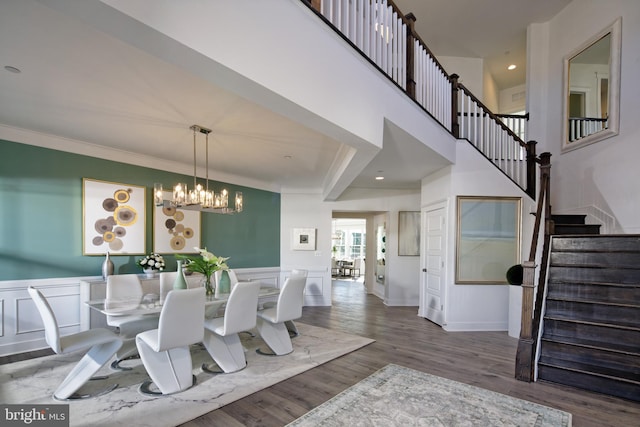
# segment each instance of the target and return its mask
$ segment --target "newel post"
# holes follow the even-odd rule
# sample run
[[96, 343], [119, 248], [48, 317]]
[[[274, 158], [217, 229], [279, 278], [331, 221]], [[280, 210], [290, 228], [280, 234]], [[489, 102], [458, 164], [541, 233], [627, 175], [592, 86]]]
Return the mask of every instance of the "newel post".
[[412, 12], [404, 16], [408, 27], [406, 42], [406, 93], [411, 99], [415, 100], [415, 95], [416, 85], [414, 73], [414, 29], [416, 18]]
[[526, 169], [526, 193], [532, 197], [535, 197], [536, 191], [536, 147], [537, 141], [530, 140], [526, 144], [526, 160], [527, 164]]
[[533, 372], [532, 365], [534, 345], [532, 334], [532, 326], [534, 302], [535, 276], [535, 262], [531, 261], [522, 262], [523, 272], [522, 295], [521, 328], [516, 357], [516, 369], [515, 376], [517, 380], [531, 382], [533, 379], [532, 374]]
[[450, 74], [449, 78], [451, 82], [452, 93], [451, 106], [451, 132], [455, 138], [459, 138], [459, 132], [458, 109], [458, 90], [459, 92], [458, 82], [459, 76], [456, 74]]

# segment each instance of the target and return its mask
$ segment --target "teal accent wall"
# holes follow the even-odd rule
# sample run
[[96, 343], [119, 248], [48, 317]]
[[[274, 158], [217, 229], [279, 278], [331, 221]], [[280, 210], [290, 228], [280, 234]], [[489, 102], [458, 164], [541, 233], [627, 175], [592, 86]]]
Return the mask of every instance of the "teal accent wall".
[[[153, 183], [160, 182], [167, 188], [177, 181], [190, 182], [193, 177], [147, 168], [18, 143], [0, 140], [0, 280], [11, 280], [100, 275], [104, 256], [82, 256], [83, 220], [82, 179], [87, 178], [147, 187], [145, 212], [146, 218], [146, 253], [153, 251]], [[212, 181], [213, 188], [220, 189], [224, 186], [230, 193], [230, 202], [235, 191], [242, 191], [244, 198], [244, 212], [233, 215], [201, 213], [201, 244], [218, 256], [230, 257], [228, 264], [232, 268], [280, 267], [280, 193]], [[142, 257], [137, 255], [112, 255], [116, 274], [142, 273], [135, 261]], [[164, 254], [168, 271], [175, 270], [175, 256]]]

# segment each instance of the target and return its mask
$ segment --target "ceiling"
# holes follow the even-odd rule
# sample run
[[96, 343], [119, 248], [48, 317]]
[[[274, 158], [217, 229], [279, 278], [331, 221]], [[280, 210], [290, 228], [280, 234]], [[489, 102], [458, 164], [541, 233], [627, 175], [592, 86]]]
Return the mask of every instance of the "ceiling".
[[[526, 31], [529, 24], [545, 22], [549, 20], [569, 4], [572, 0], [409, 0], [393, 0], [404, 14], [412, 12], [416, 16], [415, 30], [436, 56], [445, 56], [482, 58], [500, 90], [526, 83]], [[518, 67], [511, 71], [506, 68], [512, 63]], [[450, 74], [457, 70], [445, 70]]]
[[[284, 189], [321, 189], [343, 144], [216, 86], [93, 28], [36, 0], [0, 1], [0, 66], [20, 68], [20, 74], [0, 68], [0, 124], [54, 136], [70, 141], [83, 141], [99, 148], [104, 147], [126, 156], [157, 158], [157, 167], [189, 174], [193, 169], [193, 138], [189, 125], [196, 124], [213, 129], [209, 164], [215, 179], [277, 191]], [[570, 0], [429, 0], [395, 0], [401, 10], [414, 13], [417, 17], [416, 30], [436, 55], [481, 57], [486, 59], [499, 85], [504, 88], [524, 82], [524, 77], [503, 73], [504, 64], [523, 57], [525, 30], [528, 23], [548, 20]], [[396, 189], [419, 188], [419, 178], [442, 166], [442, 161], [432, 163], [433, 152], [419, 147], [402, 147], [389, 143], [353, 181], [351, 186]], [[204, 175], [204, 151], [198, 153], [198, 175]], [[371, 179], [379, 173], [383, 164], [385, 180], [381, 182]], [[198, 149], [205, 150], [199, 136]]]

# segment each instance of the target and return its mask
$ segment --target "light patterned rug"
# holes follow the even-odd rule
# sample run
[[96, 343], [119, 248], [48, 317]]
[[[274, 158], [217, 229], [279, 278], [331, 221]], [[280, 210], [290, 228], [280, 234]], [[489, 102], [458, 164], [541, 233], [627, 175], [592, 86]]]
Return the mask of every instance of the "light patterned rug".
[[148, 378], [140, 359], [125, 361], [123, 365], [134, 368], [130, 371], [113, 372], [106, 366], [98, 373], [110, 375], [109, 379], [104, 381], [93, 381], [82, 387], [81, 392], [90, 392], [94, 389], [100, 390], [110, 383], [118, 383], [119, 387], [110, 393], [89, 399], [69, 402], [60, 402], [52, 398], [52, 393], [82, 354], [49, 356], [0, 366], [0, 402], [4, 404], [69, 404], [70, 426], [120, 426], [151, 427], [176, 426], [246, 396], [374, 342], [373, 340], [296, 322], [300, 335], [292, 340], [294, 351], [288, 355], [276, 357], [259, 355], [254, 350], [259, 347], [267, 349], [258, 335], [254, 338], [241, 334], [246, 353], [248, 365], [245, 369], [231, 374], [211, 375], [201, 370], [202, 363], [214, 363], [207, 352], [199, 346], [191, 346], [196, 385], [186, 391], [169, 396], [149, 397], [138, 393], [138, 385]]
[[500, 426], [527, 427], [570, 427], [572, 418], [572, 414], [541, 405], [396, 365], [390, 364], [291, 423], [286, 427], [383, 426], [444, 426], [464, 426], [493, 427]]

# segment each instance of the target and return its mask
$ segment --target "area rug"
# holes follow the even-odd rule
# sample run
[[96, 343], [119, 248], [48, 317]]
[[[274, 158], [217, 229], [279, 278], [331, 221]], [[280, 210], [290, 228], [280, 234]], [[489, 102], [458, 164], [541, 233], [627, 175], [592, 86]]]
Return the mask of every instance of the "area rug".
[[0, 402], [7, 404], [69, 404], [70, 426], [108, 426], [121, 425], [141, 427], [176, 426], [267, 387], [374, 342], [373, 340], [296, 322], [300, 335], [292, 340], [294, 351], [288, 355], [275, 357], [256, 354], [255, 348], [268, 349], [258, 335], [253, 338], [241, 333], [242, 340], [247, 352], [247, 367], [237, 373], [212, 375], [201, 370], [202, 363], [214, 363], [202, 346], [192, 346], [194, 373], [197, 378], [197, 384], [186, 391], [172, 395], [156, 397], [144, 396], [138, 392], [138, 386], [148, 378], [140, 359], [122, 362], [133, 370], [113, 372], [107, 366], [98, 373], [110, 375], [108, 380], [92, 381], [81, 388], [82, 393], [101, 389], [110, 383], [118, 383], [120, 387], [104, 395], [80, 401], [60, 402], [52, 398], [52, 393], [81, 355], [64, 356], [58, 355], [23, 361], [0, 366]]
[[572, 414], [541, 405], [396, 365], [391, 363], [288, 425], [288, 427], [322, 426], [326, 427], [341, 426], [469, 426], [488, 427], [504, 426], [567, 427], [571, 426]]

